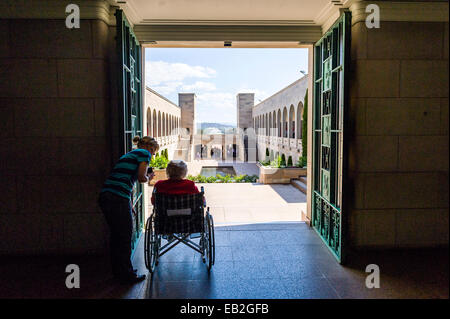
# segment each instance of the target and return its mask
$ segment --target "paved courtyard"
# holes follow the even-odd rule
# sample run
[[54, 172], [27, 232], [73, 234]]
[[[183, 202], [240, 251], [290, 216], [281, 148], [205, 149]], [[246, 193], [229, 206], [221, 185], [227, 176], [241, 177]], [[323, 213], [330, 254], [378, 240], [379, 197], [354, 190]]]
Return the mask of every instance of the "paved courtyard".
[[[207, 204], [213, 217], [216, 225], [228, 225], [248, 223], [281, 222], [297, 222], [302, 221], [302, 211], [306, 215], [306, 196], [296, 188], [289, 184], [280, 184], [266, 185], [258, 183], [235, 183], [229, 184], [213, 183], [197, 184], [198, 187], [204, 187]], [[259, 175], [259, 169], [255, 163], [232, 162], [222, 162], [214, 160], [196, 160], [188, 163], [188, 174], [195, 175], [199, 174], [203, 166], [233, 166], [237, 175], [245, 174], [250, 175]]]
[[198, 183], [197, 187], [204, 187], [207, 206], [210, 207], [210, 212], [213, 216], [215, 225], [232, 225], [250, 223], [285, 222], [297, 222], [302, 221], [302, 211], [306, 213], [306, 198], [304, 194], [289, 184], [285, 185], [278, 184], [274, 185], [265, 185], [257, 183], [231, 183], [227, 184], [213, 183], [202, 184]]
[[224, 224], [229, 225], [247, 223], [280, 222], [295, 222], [302, 221], [302, 211], [306, 215], [306, 198], [304, 194], [289, 184], [285, 185], [266, 185], [255, 183], [246, 183], [218, 184], [213, 183], [209, 184], [197, 184], [204, 187], [206, 200], [212, 214], [217, 225]]

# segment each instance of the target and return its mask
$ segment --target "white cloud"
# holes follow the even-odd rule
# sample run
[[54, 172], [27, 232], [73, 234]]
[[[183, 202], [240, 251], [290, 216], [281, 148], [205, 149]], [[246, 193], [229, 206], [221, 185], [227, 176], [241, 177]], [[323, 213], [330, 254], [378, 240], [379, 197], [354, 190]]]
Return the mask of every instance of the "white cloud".
[[236, 116], [236, 95], [232, 93], [222, 92], [206, 92], [197, 94], [197, 109], [196, 114], [198, 122], [235, 122]]
[[211, 107], [215, 107], [221, 109], [228, 109], [231, 107], [235, 107], [236, 100], [236, 96], [231, 93], [219, 92], [208, 92], [204, 93], [201, 93], [197, 94], [197, 100], [201, 103], [207, 105]]
[[186, 92], [192, 92], [196, 93], [199, 91], [212, 91], [216, 90], [216, 87], [214, 83], [208, 82], [197, 81], [193, 84], [187, 84], [180, 87], [181, 91]]
[[241, 84], [241, 87], [233, 92], [218, 92], [216, 85], [213, 80], [209, 81], [195, 80], [212, 78], [216, 76], [216, 71], [211, 68], [203, 66], [196, 66], [183, 63], [173, 63], [162, 61], [146, 61], [146, 85], [165, 96], [176, 94], [182, 92], [191, 92], [196, 93], [197, 99], [197, 109], [196, 113], [198, 121], [217, 122], [236, 122], [236, 97], [238, 93], [255, 93], [255, 105], [270, 96], [267, 92], [253, 88], [245, 83]]
[[225, 123], [223, 122], [236, 123], [237, 102], [236, 99], [238, 93], [255, 93], [255, 99], [254, 103], [257, 104], [271, 95], [266, 92], [258, 89], [252, 89], [243, 87], [233, 92], [206, 92], [197, 94], [197, 110], [196, 114], [199, 122], [218, 122]]
[[178, 92], [180, 90], [178, 89], [183, 83], [181, 82], [169, 82], [159, 85], [151, 86], [152, 89], [159, 93], [159, 94], [166, 95], [170, 94], [174, 92]]
[[194, 66], [183, 63], [171, 63], [163, 61], [146, 61], [146, 67], [145, 71], [146, 77], [146, 85], [153, 87], [162, 83], [182, 81], [187, 78], [210, 78], [216, 76], [216, 71], [210, 67], [198, 66]]

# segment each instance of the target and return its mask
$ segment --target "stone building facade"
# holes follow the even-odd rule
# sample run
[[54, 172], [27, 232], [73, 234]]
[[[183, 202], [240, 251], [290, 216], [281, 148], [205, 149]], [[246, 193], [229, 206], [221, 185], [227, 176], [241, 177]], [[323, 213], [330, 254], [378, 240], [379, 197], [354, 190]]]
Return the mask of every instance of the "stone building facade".
[[160, 146], [160, 152], [166, 149], [168, 150], [169, 158], [173, 158], [179, 141], [180, 129], [182, 114], [180, 107], [147, 86], [145, 94], [146, 117], [146, 127], [144, 130], [148, 136], [151, 136], [156, 138]]
[[269, 159], [271, 160], [284, 154], [286, 161], [291, 156], [294, 166], [302, 155], [302, 131], [303, 119], [304, 101], [308, 86], [308, 76], [306, 75], [271, 96], [253, 107], [252, 112], [253, 126], [257, 135], [257, 155], [259, 160], [266, 160], [266, 150], [269, 150]]
[[[271, 160], [284, 154], [286, 161], [290, 156], [295, 166], [302, 154], [302, 133], [304, 100], [308, 85], [308, 76], [306, 75], [254, 106], [254, 93], [239, 93], [236, 97], [237, 123], [236, 132], [227, 136], [218, 134], [208, 135], [196, 133], [195, 93], [179, 93], [179, 106], [153, 90], [147, 87], [145, 96], [147, 127], [146, 134], [157, 138], [162, 150], [167, 149], [171, 158], [177, 158], [192, 161], [203, 145], [205, 155], [204, 158], [211, 158], [210, 151], [212, 147], [220, 147], [222, 155], [218, 158], [229, 162], [237, 159], [241, 161], [255, 162], [259, 160], [266, 160], [266, 150], [269, 150]], [[226, 148], [233, 144], [236, 145], [236, 158], [226, 156]]]

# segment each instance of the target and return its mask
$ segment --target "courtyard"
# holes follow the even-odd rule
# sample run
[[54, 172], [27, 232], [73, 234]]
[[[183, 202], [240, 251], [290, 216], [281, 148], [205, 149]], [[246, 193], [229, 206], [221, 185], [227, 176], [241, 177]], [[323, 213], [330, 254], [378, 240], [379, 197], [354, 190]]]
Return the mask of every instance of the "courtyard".
[[[303, 221], [302, 216], [306, 215], [306, 196], [290, 184], [280, 184], [266, 185], [258, 183], [235, 183], [231, 184], [209, 183], [199, 183], [197, 188], [204, 187], [207, 204], [214, 219], [215, 225], [230, 225], [250, 223], [281, 222], [298, 222]], [[233, 166], [236, 175], [259, 175], [259, 170], [255, 163], [241, 162], [236, 162], [232, 163], [213, 160], [196, 160], [187, 163], [188, 167], [188, 174], [195, 175], [199, 174], [202, 167], [209, 166]]]

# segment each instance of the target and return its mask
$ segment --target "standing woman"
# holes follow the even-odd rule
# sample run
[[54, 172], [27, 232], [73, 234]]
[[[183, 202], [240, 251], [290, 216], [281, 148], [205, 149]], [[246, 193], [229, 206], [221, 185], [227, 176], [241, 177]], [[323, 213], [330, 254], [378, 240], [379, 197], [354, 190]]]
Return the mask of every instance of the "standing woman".
[[110, 248], [112, 269], [114, 277], [118, 279], [121, 283], [133, 283], [141, 281], [145, 279], [145, 275], [138, 276], [132, 266], [131, 259], [132, 216], [133, 210], [131, 201], [132, 191], [136, 180], [141, 183], [146, 183], [152, 179], [154, 174], [147, 175], [147, 170], [152, 156], [158, 151], [159, 147], [157, 142], [154, 138], [146, 136], [142, 138], [136, 136], [133, 140], [133, 144], [137, 144], [137, 148], [127, 153], [121, 157], [115, 165], [111, 173], [104, 183], [99, 198], [99, 204], [109, 226], [110, 230]]

